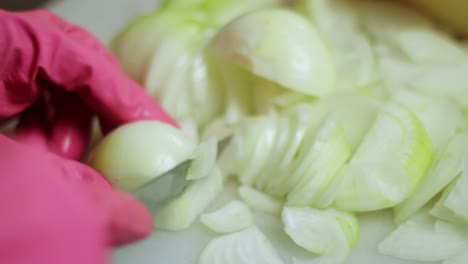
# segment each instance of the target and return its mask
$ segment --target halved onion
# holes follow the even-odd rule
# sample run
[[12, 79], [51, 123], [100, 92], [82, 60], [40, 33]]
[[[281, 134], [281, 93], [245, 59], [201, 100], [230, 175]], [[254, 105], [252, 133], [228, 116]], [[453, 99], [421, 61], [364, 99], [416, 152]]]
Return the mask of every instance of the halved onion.
[[194, 154], [197, 145], [195, 141], [182, 131], [170, 125], [157, 121], [140, 121], [127, 124], [119, 127], [104, 137], [100, 143], [95, 147], [89, 161], [90, 165], [108, 179], [113, 186], [120, 188], [126, 191], [132, 191], [154, 178], [171, 169], [183, 161], [191, 158]]

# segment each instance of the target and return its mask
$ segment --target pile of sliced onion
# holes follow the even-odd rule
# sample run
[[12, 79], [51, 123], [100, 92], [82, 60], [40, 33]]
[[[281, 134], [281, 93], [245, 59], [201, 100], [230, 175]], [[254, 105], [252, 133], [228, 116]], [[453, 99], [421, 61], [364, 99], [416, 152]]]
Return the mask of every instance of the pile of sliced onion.
[[[282, 1], [278, 0], [168, 0], [157, 10], [135, 20], [116, 37], [111, 47], [127, 73], [153, 94], [181, 124], [181, 131], [156, 121], [138, 122], [122, 126], [105, 137], [93, 151], [89, 163], [117, 187], [131, 191], [188, 158], [195, 158], [187, 176], [190, 183], [181, 195], [168, 202], [154, 217], [159, 229], [184, 230], [199, 221], [217, 235], [201, 252], [200, 263], [313, 263], [330, 264], [345, 263], [359, 240], [360, 231], [358, 217], [362, 213], [391, 209], [394, 215], [395, 229], [374, 248], [382, 254], [415, 261], [441, 261], [445, 264], [468, 263], [468, 68], [468, 53], [466, 47], [421, 14], [393, 1], [317, 0]], [[272, 244], [256, 220], [257, 213], [265, 213], [283, 222], [282, 237], [307, 253], [283, 260], [277, 244]], [[238, 183], [237, 197], [213, 211], [209, 206], [223, 192], [226, 181]], [[232, 141], [221, 157], [217, 157], [217, 140], [232, 134]]]

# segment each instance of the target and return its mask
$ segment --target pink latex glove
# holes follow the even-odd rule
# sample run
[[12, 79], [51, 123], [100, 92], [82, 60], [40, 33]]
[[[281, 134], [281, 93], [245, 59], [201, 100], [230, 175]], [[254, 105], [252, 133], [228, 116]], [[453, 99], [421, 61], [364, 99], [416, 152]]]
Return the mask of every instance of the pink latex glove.
[[95, 112], [106, 132], [123, 123], [146, 119], [160, 120], [177, 126], [173, 119], [137, 84], [124, 74], [116, 59], [98, 40], [85, 30], [69, 23], [45, 10], [13, 13], [0, 10], [0, 110], [0, 123], [20, 115], [20, 121], [14, 141], [0, 134], [0, 264], [47, 263], [88, 264], [107, 263], [108, 246], [142, 239], [152, 232], [153, 226], [150, 213], [141, 203], [129, 195], [112, 188], [106, 180], [94, 170], [74, 160], [80, 158], [89, 140], [91, 119]]

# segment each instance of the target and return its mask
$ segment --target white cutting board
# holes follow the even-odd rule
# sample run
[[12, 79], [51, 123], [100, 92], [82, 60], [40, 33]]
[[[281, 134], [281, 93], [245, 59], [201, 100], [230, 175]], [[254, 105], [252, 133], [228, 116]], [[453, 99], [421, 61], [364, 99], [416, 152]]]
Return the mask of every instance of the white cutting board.
[[[197, 222], [193, 227], [182, 232], [170, 232], [158, 230], [148, 239], [114, 250], [113, 256], [114, 264], [196, 264], [199, 254], [210, 239], [217, 236]], [[113, 36], [134, 17], [158, 5], [158, 0], [62, 0], [47, 7], [53, 11], [71, 21], [85, 27], [98, 36], [103, 42], [108, 43]], [[346, 264], [406, 264], [437, 263], [441, 262], [423, 262], [407, 261], [384, 256], [379, 254], [376, 249], [377, 244], [394, 228], [390, 211], [361, 215], [361, 235], [360, 240]], [[256, 214], [257, 223], [274, 245], [278, 247], [280, 254], [284, 259], [285, 263], [289, 263], [290, 257], [294, 254], [306, 254], [293, 245], [282, 230], [280, 221], [275, 218], [260, 214]], [[234, 189], [228, 187], [222, 198], [217, 201], [211, 208], [217, 207], [233, 195]]]

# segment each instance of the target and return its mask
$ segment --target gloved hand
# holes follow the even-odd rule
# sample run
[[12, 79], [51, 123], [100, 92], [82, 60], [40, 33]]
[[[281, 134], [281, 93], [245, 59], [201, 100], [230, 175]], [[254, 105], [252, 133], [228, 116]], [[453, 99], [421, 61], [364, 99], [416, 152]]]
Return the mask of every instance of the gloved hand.
[[45, 10], [13, 13], [0, 10], [0, 56], [2, 60], [0, 67], [0, 124], [15, 116], [20, 118], [14, 141], [0, 134], [0, 264], [34, 263], [101, 264], [106, 262], [108, 246], [133, 241], [149, 235], [152, 231], [151, 215], [141, 203], [129, 195], [112, 188], [106, 180], [94, 170], [74, 160], [80, 158], [88, 142], [93, 113], [97, 114], [106, 133], [122, 123], [146, 119], [160, 120], [177, 126], [174, 120], [139, 86], [125, 75], [114, 57], [97, 39], [80, 27], [74, 26]]
[[129, 195], [112, 188], [103, 177], [87, 166], [78, 162], [64, 159], [56, 155], [18, 143], [0, 135], [0, 169], [0, 264], [29, 264], [33, 263], [56, 264], [101, 264], [108, 263], [109, 246], [132, 241], [146, 237], [153, 231], [153, 222], [147, 209], [134, 198]]

